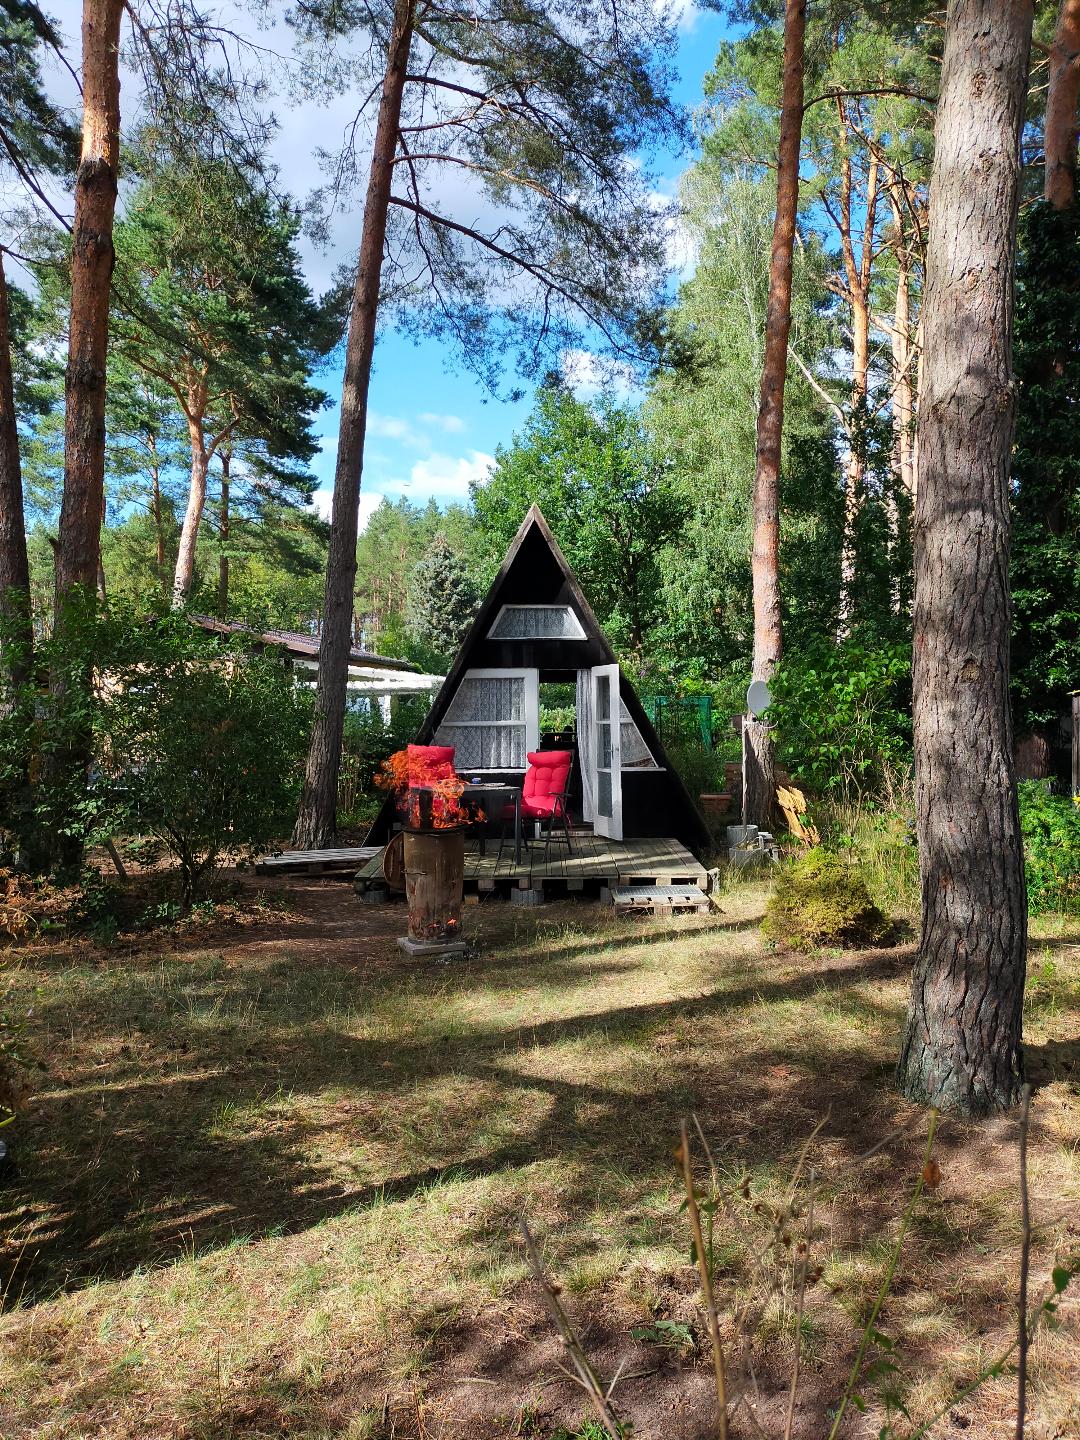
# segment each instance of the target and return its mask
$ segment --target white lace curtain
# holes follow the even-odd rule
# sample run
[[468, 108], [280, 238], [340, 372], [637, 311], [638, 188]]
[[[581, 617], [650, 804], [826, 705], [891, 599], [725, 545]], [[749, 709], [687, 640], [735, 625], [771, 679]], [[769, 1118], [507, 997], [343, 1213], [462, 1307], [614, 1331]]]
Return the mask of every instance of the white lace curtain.
[[455, 746], [455, 767], [461, 775], [473, 770], [524, 770], [526, 763], [526, 706], [525, 679], [521, 676], [469, 677], [462, 681], [437, 732], [436, 743]]
[[576, 730], [577, 756], [582, 783], [583, 820], [590, 821], [595, 818], [594, 772], [595, 758], [595, 734], [592, 677], [590, 669], [582, 669], [577, 671], [576, 700]]

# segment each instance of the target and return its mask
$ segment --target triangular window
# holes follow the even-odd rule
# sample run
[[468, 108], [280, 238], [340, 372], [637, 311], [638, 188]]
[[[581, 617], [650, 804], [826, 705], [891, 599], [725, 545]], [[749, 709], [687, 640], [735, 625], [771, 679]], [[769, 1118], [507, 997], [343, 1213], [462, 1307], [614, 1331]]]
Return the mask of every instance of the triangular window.
[[503, 605], [488, 633], [488, 638], [499, 640], [527, 640], [540, 639], [563, 640], [584, 640], [586, 636], [579, 619], [572, 607], [565, 605]]

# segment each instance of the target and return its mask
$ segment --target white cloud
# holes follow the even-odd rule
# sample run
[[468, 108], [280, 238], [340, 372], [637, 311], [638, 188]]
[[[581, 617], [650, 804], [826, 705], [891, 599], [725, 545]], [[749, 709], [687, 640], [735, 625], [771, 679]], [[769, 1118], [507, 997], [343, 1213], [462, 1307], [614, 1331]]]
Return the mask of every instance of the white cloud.
[[439, 429], [448, 434], [462, 434], [467, 428], [465, 421], [457, 415], [428, 412], [424, 412], [417, 417], [420, 423], [429, 427]]
[[413, 466], [407, 488], [411, 491], [418, 491], [441, 498], [467, 498], [472, 482], [484, 483], [495, 462], [492, 456], [476, 450], [470, 450], [461, 458], [435, 452]]
[[580, 399], [587, 400], [592, 399], [604, 392], [619, 400], [626, 400], [633, 392], [637, 384], [631, 367], [623, 363], [606, 359], [585, 349], [572, 348], [562, 352], [561, 367], [564, 380]]
[[692, 31], [695, 27], [701, 12], [696, 0], [653, 0], [654, 8], [658, 13], [665, 15], [671, 24], [684, 33]]
[[368, 414], [367, 431], [369, 436], [395, 441], [412, 449], [427, 452], [434, 451], [434, 442], [429, 431], [436, 430], [446, 434], [462, 434], [467, 428], [465, 421], [456, 415], [431, 412], [422, 412], [413, 419], [385, 414], [371, 409]]
[[[382, 502], [382, 495], [362, 491], [360, 496], [358, 530], [362, 533], [365, 529], [371, 516]], [[320, 489], [314, 492], [311, 502], [313, 508], [322, 519], [329, 522], [332, 516], [333, 500], [332, 490]]]
[[367, 417], [367, 434], [381, 438], [399, 440], [405, 443], [416, 443], [417, 437], [409, 422], [399, 417], [388, 416], [374, 410], [370, 410]]

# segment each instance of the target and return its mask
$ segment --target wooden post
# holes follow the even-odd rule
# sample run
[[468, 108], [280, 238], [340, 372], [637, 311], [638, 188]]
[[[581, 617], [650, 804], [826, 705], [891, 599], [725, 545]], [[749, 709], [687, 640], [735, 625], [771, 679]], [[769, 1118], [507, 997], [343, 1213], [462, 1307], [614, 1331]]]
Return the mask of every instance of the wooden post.
[[1072, 792], [1074, 796], [1080, 795], [1080, 690], [1072, 695]]
[[409, 940], [425, 945], [439, 945], [460, 941], [464, 864], [464, 831], [459, 829], [405, 831], [404, 853], [409, 922]]

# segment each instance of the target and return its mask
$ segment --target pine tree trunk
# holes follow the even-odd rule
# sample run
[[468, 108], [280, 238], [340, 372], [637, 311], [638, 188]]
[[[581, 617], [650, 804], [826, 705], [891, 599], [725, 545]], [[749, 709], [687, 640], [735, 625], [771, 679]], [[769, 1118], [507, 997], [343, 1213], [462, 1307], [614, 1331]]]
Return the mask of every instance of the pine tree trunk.
[[151, 434], [146, 438], [151, 460], [152, 496], [151, 508], [155, 531], [155, 559], [158, 582], [165, 594], [167, 582], [165, 571], [165, 562], [166, 558], [162, 500], [160, 484], [160, 466], [158, 457], [156, 436]]
[[219, 523], [219, 533], [221, 548], [218, 570], [218, 614], [221, 619], [226, 619], [228, 614], [229, 582], [229, 558], [227, 552], [230, 534], [230, 498], [231, 452], [227, 444], [220, 453], [221, 469], [221, 489]]
[[345, 708], [354, 597], [360, 487], [363, 464], [368, 399], [389, 199], [405, 79], [413, 32], [414, 0], [396, 0], [365, 204], [360, 251], [347, 340], [314, 723], [301, 802], [292, 841], [298, 849], [315, 849], [332, 843], [336, 830], [336, 803]]
[[[790, 329], [794, 241], [798, 198], [803, 98], [803, 64], [806, 0], [785, 0], [783, 84], [777, 179], [777, 201], [771, 257], [763, 365], [757, 421], [757, 440], [753, 498], [753, 536], [752, 569], [754, 616], [753, 679], [769, 681], [781, 657], [782, 643], [779, 573], [779, 485], [781, 464], [784, 398]], [[747, 717], [744, 724], [743, 822], [766, 826], [775, 805], [775, 748], [769, 725]]]
[[[83, 105], [81, 158], [76, 175], [69, 320], [69, 349], [65, 380], [65, 436], [64, 481], [55, 552], [56, 627], [63, 631], [69, 600], [77, 594], [94, 598], [98, 581], [104, 496], [106, 375], [111, 279], [115, 257], [113, 234], [119, 162], [120, 93], [118, 47], [123, 6], [120, 0], [84, 0], [82, 24], [82, 75]], [[91, 736], [88, 727], [72, 723], [47, 759], [48, 779], [53, 788], [75, 794], [90, 764]], [[91, 685], [92, 657], [88, 654], [81, 671], [53, 672], [51, 690], [58, 707], [71, 712], [71, 687], [87, 694]], [[52, 867], [63, 876], [75, 874], [82, 862], [82, 844], [76, 834], [52, 833]]]
[[[911, 373], [912, 347], [910, 328], [910, 258], [901, 228], [896, 254], [898, 269], [893, 328], [890, 337], [893, 366], [893, 416], [898, 474], [902, 488], [913, 501], [916, 494], [916, 481], [912, 427], [914, 416], [914, 398]], [[899, 229], [902, 221], [897, 204], [893, 213]]]
[[922, 895], [922, 930], [897, 1078], [906, 1096], [918, 1102], [980, 1115], [1014, 1104], [1022, 1083], [1021, 1027], [1027, 916], [1008, 693], [1010, 620], [1008, 483], [1015, 408], [1011, 353], [1014, 249], [1020, 168], [1019, 150], [1032, 22], [1032, 0], [950, 0], [935, 141], [924, 313], [924, 376], [919, 409], [920, 479], [915, 531], [914, 714], [917, 819]]
[[1080, 100], [1080, 0], [1062, 0], [1050, 54], [1049, 77], [1044, 130], [1044, 150], [1045, 158], [1044, 197], [1055, 209], [1065, 209], [1075, 201], [1078, 139], [1080, 128], [1077, 105]]
[[118, 53], [122, 0], [84, 0], [82, 32], [83, 58], [82, 151], [75, 184], [75, 211], [71, 256], [71, 290], [69, 352], [65, 383], [65, 468], [56, 557], [56, 587], [59, 601], [76, 585], [92, 591], [97, 581], [104, 483], [106, 362], [111, 277], [114, 263], [113, 226], [117, 189], [120, 123]]
[[4, 624], [0, 638], [0, 704], [7, 687], [22, 683], [30, 673], [32, 658], [32, 635], [29, 570], [26, 540], [20, 457], [14, 395], [7, 284], [3, 266], [3, 251], [0, 247], [0, 620]]
[[192, 455], [188, 497], [179, 543], [173, 583], [172, 607], [179, 610], [188, 602], [193, 585], [197, 539], [205, 506], [209, 460], [201, 419], [189, 418], [189, 433]]

